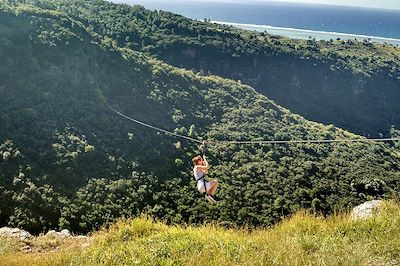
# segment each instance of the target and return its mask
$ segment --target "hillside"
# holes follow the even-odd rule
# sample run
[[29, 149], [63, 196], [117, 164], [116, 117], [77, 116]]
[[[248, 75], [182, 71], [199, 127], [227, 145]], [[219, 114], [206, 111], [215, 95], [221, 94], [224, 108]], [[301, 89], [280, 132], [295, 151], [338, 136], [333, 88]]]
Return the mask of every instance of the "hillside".
[[380, 212], [370, 219], [352, 222], [348, 215], [339, 215], [329, 218], [318, 217], [302, 212], [270, 229], [249, 230], [241, 228], [227, 229], [219, 225], [189, 226], [171, 226], [144, 218], [122, 221], [112, 225], [110, 229], [96, 232], [87, 244], [81, 239], [59, 239], [42, 236], [28, 242], [34, 251], [26, 253], [19, 250], [19, 245], [27, 245], [11, 239], [0, 238], [0, 256], [3, 262], [9, 265], [135, 265], [143, 265], [355, 265], [399, 265], [400, 209], [396, 203], [387, 203]]
[[[386, 198], [399, 191], [400, 146], [392, 144], [359, 143], [324, 145], [309, 144], [252, 146], [220, 145], [210, 146], [208, 152], [212, 165], [211, 178], [217, 178], [221, 181], [220, 204], [211, 207], [196, 190], [190, 170], [190, 159], [200, 151], [196, 144], [161, 134], [132, 123], [112, 113], [104, 103], [103, 94], [110, 105], [124, 113], [157, 126], [200, 139], [236, 140], [251, 139], [311, 139], [354, 138], [358, 136], [333, 126], [328, 126], [308, 121], [277, 104], [247, 85], [215, 76], [207, 77], [168, 65], [145, 54], [119, 45], [117, 40], [96, 33], [96, 24], [86, 25], [69, 15], [79, 10], [72, 3], [89, 3], [84, 1], [70, 1], [69, 12], [53, 9], [60, 2], [36, 1], [33, 6], [30, 1], [0, 1], [0, 126], [0, 225], [11, 225], [36, 233], [55, 228], [67, 228], [75, 232], [88, 232], [122, 217], [134, 217], [144, 213], [171, 223], [190, 224], [212, 221], [252, 226], [268, 226], [303, 208], [312, 208], [316, 213], [326, 214], [345, 209], [369, 198]], [[110, 8], [120, 8], [112, 4]]]
[[304, 41], [277, 37], [262, 33], [252, 33], [225, 26], [195, 21], [170, 13], [161, 11], [153, 12], [138, 6], [117, 5], [104, 1], [33, 1], [23, 1], [31, 2], [53, 10], [61, 10], [103, 36], [107, 36], [115, 40], [118, 45], [141, 51], [176, 66], [206, 74], [212, 74], [239, 81], [251, 86], [279, 104], [308, 119], [337, 126], [359, 134], [377, 137], [381, 133], [388, 136], [392, 124], [399, 129], [400, 119], [400, 108], [398, 104], [400, 97], [400, 49], [386, 45], [374, 45], [368, 42], [346, 42], [339, 40], [316, 42], [312, 40]]

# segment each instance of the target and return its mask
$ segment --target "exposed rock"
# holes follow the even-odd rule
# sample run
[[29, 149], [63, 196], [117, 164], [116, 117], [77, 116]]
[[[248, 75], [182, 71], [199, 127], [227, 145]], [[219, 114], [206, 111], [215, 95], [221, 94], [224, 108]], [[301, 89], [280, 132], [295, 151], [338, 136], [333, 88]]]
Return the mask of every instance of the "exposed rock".
[[22, 246], [21, 251], [28, 253], [28, 252], [32, 252], [32, 250], [31, 246], [27, 245], [23, 247]]
[[381, 200], [373, 200], [364, 203], [352, 209], [351, 216], [350, 216], [352, 220], [366, 219], [372, 217], [373, 215], [379, 208], [382, 205], [383, 201]]
[[69, 230], [68, 229], [64, 229], [60, 232], [58, 232], [54, 230], [51, 230], [47, 232], [46, 236], [60, 237], [67, 238], [72, 236]]
[[69, 230], [67, 229], [63, 229], [60, 233], [62, 236], [67, 237], [71, 237], [71, 234]]
[[59, 233], [58, 232], [54, 230], [51, 230], [47, 232], [46, 235], [47, 236], [51, 236], [58, 237], [59, 235]]
[[17, 228], [3, 227], [1, 228], [0, 229], [0, 235], [3, 236], [8, 237], [17, 238], [21, 240], [26, 240], [32, 238], [32, 235], [28, 232]]

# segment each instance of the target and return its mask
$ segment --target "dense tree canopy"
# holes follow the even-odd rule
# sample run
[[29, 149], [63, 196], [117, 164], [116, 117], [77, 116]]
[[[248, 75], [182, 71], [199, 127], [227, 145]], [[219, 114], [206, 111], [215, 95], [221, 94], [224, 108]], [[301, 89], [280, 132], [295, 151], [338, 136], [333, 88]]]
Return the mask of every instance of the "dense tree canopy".
[[311, 120], [335, 125], [362, 135], [377, 137], [381, 134], [388, 136], [392, 124], [399, 128], [400, 120], [400, 106], [398, 102], [400, 98], [400, 49], [386, 44], [373, 44], [367, 39], [363, 41], [348, 40], [316, 41], [312, 39], [306, 40], [295, 40], [267, 34], [239, 30], [231, 27], [192, 20], [165, 11], [149, 11], [140, 6], [117, 5], [103, 0], [89, 1], [66, 0], [56, 1], [25, 0], [17, 2], [43, 7], [55, 14], [62, 12], [98, 33], [115, 41], [118, 46], [142, 51], [175, 66], [181, 67], [205, 74], [213, 74], [240, 81], [251, 86], [279, 104]]
[[[140, 47], [125, 45], [126, 36], [114, 37], [89, 18], [120, 21], [121, 27], [131, 24], [134, 16], [138, 21], [162, 13], [165, 20], [155, 20], [155, 25], [178, 32], [179, 18], [169, 13], [147, 11], [139, 7], [130, 7], [90, 1], [1, 1], [0, 6], [0, 126], [0, 225], [12, 225], [38, 232], [50, 228], [62, 227], [81, 232], [89, 231], [123, 216], [135, 216], [144, 213], [175, 223], [198, 223], [211, 220], [239, 225], [266, 226], [301, 208], [310, 208], [325, 214], [349, 207], [369, 198], [392, 197], [391, 193], [400, 191], [399, 182], [400, 152], [397, 144], [354, 143], [245, 146], [222, 144], [210, 145], [208, 151], [212, 165], [211, 177], [221, 180], [220, 203], [215, 206], [208, 205], [200, 193], [196, 191], [191, 171], [190, 158], [200, 152], [196, 144], [159, 133], [129, 122], [111, 112], [104, 103], [104, 100], [122, 112], [157, 126], [200, 139], [236, 140], [247, 139], [279, 139], [354, 138], [358, 136], [335, 127], [311, 122], [285, 109], [247, 85], [215, 76], [205, 76], [169, 65], [143, 53]], [[198, 31], [207, 30], [203, 23], [191, 21], [192, 30], [187, 32], [187, 20], [182, 18], [181, 30], [198, 38]], [[148, 31], [139, 36], [157, 38], [158, 26], [152, 31], [145, 27]], [[130, 39], [132, 43], [142, 45], [143, 39]], [[115, 14], [114, 20], [101, 13]], [[399, 133], [393, 128], [392, 135]]]

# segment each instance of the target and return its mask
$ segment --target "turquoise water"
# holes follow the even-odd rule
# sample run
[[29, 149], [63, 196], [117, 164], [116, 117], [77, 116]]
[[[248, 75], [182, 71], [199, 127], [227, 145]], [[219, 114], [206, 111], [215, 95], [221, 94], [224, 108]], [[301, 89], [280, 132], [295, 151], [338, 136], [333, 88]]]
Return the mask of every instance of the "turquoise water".
[[327, 40], [340, 38], [342, 40], [352, 40], [356, 39], [360, 41], [367, 40], [372, 42], [385, 43], [395, 45], [400, 45], [400, 39], [378, 37], [362, 35], [351, 34], [331, 32], [317, 31], [297, 29], [290, 28], [276, 27], [265, 25], [259, 25], [245, 24], [225, 22], [213, 21], [214, 23], [221, 24], [230, 25], [239, 28], [247, 30], [255, 31], [264, 32], [275, 35], [279, 35], [291, 38], [308, 40], [306, 39], [314, 38], [317, 40]]
[[233, 23], [237, 26], [245, 29], [262, 31], [266, 30], [270, 33], [295, 38], [306, 39], [310, 36], [319, 40], [326, 40], [339, 38], [344, 39], [362, 39], [369, 38], [374, 41], [391, 43], [396, 45], [400, 43], [400, 11], [392, 10], [360, 8], [349, 7], [271, 2], [259, 2], [250, 0], [242, 1], [223, 2], [219, 0], [210, 0], [206, 1], [192, 0], [113, 0], [113, 2], [132, 4], [139, 4], [149, 9], [170, 11], [190, 18], [202, 20], [206, 18], [215, 21], [224, 21]]
[[250, 1], [224, 2], [220, 0], [210, 1], [187, 0], [183, 1], [179, 0], [112, 0], [113, 2], [142, 5], [146, 8], [151, 9], [170, 11], [190, 18], [202, 20], [206, 18], [215, 21], [228, 21], [223, 23], [248, 30], [265, 31], [271, 34], [281, 35], [292, 38], [305, 39], [314, 38], [318, 40], [327, 40], [339, 38], [343, 40], [356, 39], [361, 40], [370, 39], [371, 41], [396, 45], [400, 45], [400, 10], [391, 10], [334, 6], [302, 4], [275, 2], [260, 2]]

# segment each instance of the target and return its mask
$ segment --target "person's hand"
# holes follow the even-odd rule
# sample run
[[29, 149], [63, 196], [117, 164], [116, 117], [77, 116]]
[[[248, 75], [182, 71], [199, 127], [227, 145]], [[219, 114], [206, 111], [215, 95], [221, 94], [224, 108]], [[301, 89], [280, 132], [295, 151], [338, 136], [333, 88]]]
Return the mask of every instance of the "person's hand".
[[203, 160], [206, 160], [206, 156], [204, 154], [203, 156]]

